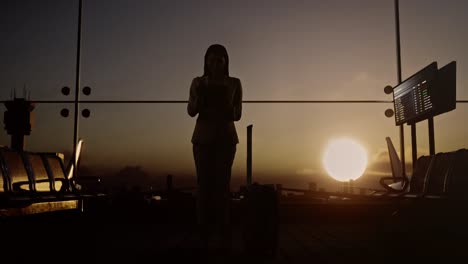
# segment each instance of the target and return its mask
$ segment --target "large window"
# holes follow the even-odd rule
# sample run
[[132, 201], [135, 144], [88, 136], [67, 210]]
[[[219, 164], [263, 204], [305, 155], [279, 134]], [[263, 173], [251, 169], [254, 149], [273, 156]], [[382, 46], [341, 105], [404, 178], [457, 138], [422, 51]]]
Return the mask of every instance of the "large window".
[[[233, 169], [233, 189], [244, 182], [246, 166], [246, 126], [253, 123], [253, 176], [256, 181], [306, 188], [308, 182], [317, 182], [320, 188], [336, 189], [342, 186], [327, 176], [322, 164], [322, 155], [328, 141], [337, 137], [350, 137], [361, 143], [367, 150], [369, 161], [366, 171], [356, 184], [376, 187], [380, 176], [391, 175], [385, 137], [391, 137], [395, 146], [399, 150], [399, 129], [394, 124], [394, 119], [384, 117], [384, 110], [393, 107], [391, 95], [383, 93], [383, 87], [397, 84], [394, 1], [239, 1], [222, 3], [218, 1], [84, 1], [83, 9], [81, 59], [81, 87], [89, 86], [93, 89], [90, 96], [81, 95], [81, 100], [128, 100], [132, 101], [151, 100], [187, 101], [191, 79], [202, 74], [204, 54], [209, 44], [220, 43], [225, 45], [230, 55], [230, 74], [242, 80], [245, 100], [369, 100], [388, 101], [377, 103], [245, 103], [242, 120], [236, 124], [240, 139]], [[124, 179], [137, 184], [145, 179], [145, 184], [162, 186], [166, 175], [174, 174], [176, 185], [195, 185], [195, 174], [190, 139], [195, 120], [186, 115], [186, 103], [82, 103], [80, 107], [92, 110], [90, 118], [79, 118], [80, 137], [85, 139], [81, 172], [102, 175], [108, 179], [123, 171], [138, 176]], [[10, 1], [1, 9], [0, 54], [0, 100], [10, 100], [12, 88], [18, 97], [22, 97], [24, 86], [33, 101], [74, 100], [78, 1]], [[446, 3], [414, 1], [400, 4], [402, 65], [403, 79], [435, 60], [442, 66], [454, 59], [458, 62], [457, 99], [468, 98], [464, 87], [468, 81], [465, 76], [467, 55], [463, 50], [467, 45], [466, 28], [455, 26], [466, 23], [461, 2]], [[73, 113], [72, 103], [39, 103], [35, 110], [35, 126], [26, 141], [27, 150], [71, 152], [73, 138], [73, 115], [67, 118], [60, 117], [60, 109], [67, 108]], [[457, 104], [457, 110], [435, 118], [436, 151], [451, 151], [468, 145], [465, 137], [468, 127], [461, 125], [467, 110], [463, 104]], [[418, 155], [428, 154], [427, 125], [418, 122]], [[411, 163], [410, 130], [405, 126], [406, 162]], [[9, 145], [9, 137], [4, 130], [0, 134], [1, 145]], [[66, 97], [59, 92], [64, 85], [72, 88], [72, 94]]]

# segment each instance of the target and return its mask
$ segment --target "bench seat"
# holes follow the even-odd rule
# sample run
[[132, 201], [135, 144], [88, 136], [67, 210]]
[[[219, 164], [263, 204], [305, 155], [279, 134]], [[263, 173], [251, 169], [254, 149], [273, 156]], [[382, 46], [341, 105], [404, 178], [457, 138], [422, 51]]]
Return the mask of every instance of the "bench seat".
[[0, 215], [8, 215], [5, 210], [18, 213], [35, 213], [50, 210], [64, 210], [75, 209], [82, 210], [84, 200], [104, 196], [106, 194], [88, 193], [78, 190], [80, 189], [69, 176], [73, 166], [64, 166], [64, 157], [62, 153], [44, 152], [18, 151], [5, 147], [0, 147], [0, 167], [1, 172], [0, 183]]

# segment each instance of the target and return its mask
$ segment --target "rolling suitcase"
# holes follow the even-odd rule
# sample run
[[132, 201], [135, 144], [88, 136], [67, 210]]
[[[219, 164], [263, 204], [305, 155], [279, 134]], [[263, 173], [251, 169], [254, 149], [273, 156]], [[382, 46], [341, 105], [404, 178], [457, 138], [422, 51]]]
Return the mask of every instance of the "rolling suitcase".
[[244, 197], [241, 202], [241, 221], [243, 248], [247, 254], [261, 256], [273, 256], [276, 254], [278, 243], [279, 223], [278, 200], [278, 195], [274, 185], [262, 185], [255, 183], [245, 188]]

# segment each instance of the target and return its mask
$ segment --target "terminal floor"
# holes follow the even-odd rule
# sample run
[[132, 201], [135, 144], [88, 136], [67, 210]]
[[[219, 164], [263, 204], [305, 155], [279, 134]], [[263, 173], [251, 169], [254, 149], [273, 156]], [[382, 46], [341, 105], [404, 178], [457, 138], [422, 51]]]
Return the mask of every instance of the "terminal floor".
[[[346, 210], [324, 206], [281, 205], [278, 230], [278, 248], [275, 255], [252, 255], [243, 249], [242, 226], [234, 214], [232, 225], [232, 246], [230, 251], [221, 253], [202, 249], [198, 240], [193, 207], [189, 206], [162, 210], [158, 208], [131, 209], [107, 208], [87, 214], [76, 212], [65, 212], [8, 219], [0, 219], [2, 258], [9, 260], [3, 263], [20, 263], [43, 260], [47, 263], [57, 262], [90, 263], [124, 263], [121, 261], [132, 263], [398, 263], [422, 263], [428, 261], [432, 263], [452, 262], [458, 259], [468, 257], [466, 221], [446, 215], [396, 212], [389, 208], [379, 211], [372, 207], [348, 206]], [[236, 215], [242, 211], [233, 211]]]

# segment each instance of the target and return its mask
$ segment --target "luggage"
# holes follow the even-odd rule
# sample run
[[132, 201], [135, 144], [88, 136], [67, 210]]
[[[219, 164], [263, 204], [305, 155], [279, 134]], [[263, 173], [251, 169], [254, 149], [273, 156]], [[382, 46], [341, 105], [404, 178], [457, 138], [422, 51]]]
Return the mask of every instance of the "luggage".
[[243, 246], [246, 253], [250, 255], [265, 256], [274, 256], [276, 253], [278, 241], [279, 225], [278, 194], [274, 186], [275, 185], [262, 185], [255, 183], [245, 188], [244, 197], [241, 201], [241, 222]]

